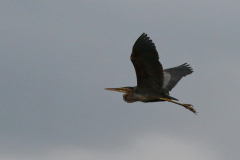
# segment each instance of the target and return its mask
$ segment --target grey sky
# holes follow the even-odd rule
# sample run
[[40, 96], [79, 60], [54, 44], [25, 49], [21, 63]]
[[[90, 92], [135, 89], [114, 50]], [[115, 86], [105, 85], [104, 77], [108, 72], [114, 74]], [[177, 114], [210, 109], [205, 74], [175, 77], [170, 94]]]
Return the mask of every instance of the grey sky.
[[[239, 81], [240, 77], [239, 69], [240, 55], [240, 1], [218, 0], [184, 1], [162, 0], [151, 1], [129, 0], [120, 1], [72, 0], [65, 1], [61, 0], [35, 1], [25, 0], [17, 1], [1, 0], [0, 5], [0, 99], [0, 159], [5, 160], [37, 159], [42, 160], [56, 160], [75, 159], [96, 160], [129, 159], [133, 160], [158, 159], [170, 160], [177, 159], [212, 160], [239, 159], [240, 155], [239, 149], [240, 117], [239, 97], [240, 89]], [[181, 102], [193, 104], [199, 113], [197, 116], [182, 107], [167, 102], [146, 104], [137, 102], [130, 104], [124, 102], [121, 93], [105, 91], [104, 88], [111, 87], [136, 86], [136, 78], [134, 69], [129, 58], [133, 44], [143, 32], [147, 33], [155, 44], [159, 53], [160, 60], [164, 68], [174, 67], [187, 62], [193, 67], [194, 73], [182, 79], [170, 94]]]

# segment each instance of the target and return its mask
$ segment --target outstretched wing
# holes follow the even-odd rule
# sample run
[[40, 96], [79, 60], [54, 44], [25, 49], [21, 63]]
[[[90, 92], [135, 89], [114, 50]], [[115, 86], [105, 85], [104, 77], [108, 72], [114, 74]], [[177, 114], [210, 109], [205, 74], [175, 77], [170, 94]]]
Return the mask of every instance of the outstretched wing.
[[164, 72], [164, 80], [163, 89], [168, 92], [172, 90], [172, 88], [174, 88], [177, 83], [181, 80], [181, 78], [192, 73], [193, 72], [192, 68], [188, 65], [190, 64], [185, 63], [181, 65], [173, 68], [166, 69], [162, 72]]
[[131, 57], [130, 58], [134, 66], [136, 72], [137, 80], [137, 87], [140, 88], [144, 88], [149, 87], [153, 89], [158, 92], [160, 92], [162, 88], [164, 75], [163, 74], [163, 69], [161, 63], [159, 62], [159, 58], [158, 53], [154, 44], [151, 39], [146, 35], [148, 34], [143, 33], [137, 40], [134, 45], [132, 51]]

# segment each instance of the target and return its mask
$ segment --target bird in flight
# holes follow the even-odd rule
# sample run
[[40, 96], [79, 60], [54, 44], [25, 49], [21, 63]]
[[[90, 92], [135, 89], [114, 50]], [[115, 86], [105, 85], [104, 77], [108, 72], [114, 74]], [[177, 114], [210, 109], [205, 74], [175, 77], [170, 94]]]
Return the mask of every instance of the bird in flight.
[[133, 46], [132, 52], [130, 58], [132, 62], [135, 69], [137, 80], [137, 86], [133, 87], [109, 88], [105, 88], [106, 90], [113, 91], [124, 92], [123, 98], [125, 102], [132, 103], [137, 101], [146, 102], [144, 103], [151, 102], [166, 101], [174, 103], [182, 106], [196, 114], [197, 113], [191, 104], [179, 103], [177, 99], [169, 95], [169, 93], [176, 85], [180, 81], [182, 77], [186, 76], [192, 73], [193, 71], [189, 64], [185, 63], [179, 66], [163, 70], [163, 68], [159, 60], [159, 56], [154, 43], [152, 41], [147, 35], [148, 34], [143, 33], [137, 40]]

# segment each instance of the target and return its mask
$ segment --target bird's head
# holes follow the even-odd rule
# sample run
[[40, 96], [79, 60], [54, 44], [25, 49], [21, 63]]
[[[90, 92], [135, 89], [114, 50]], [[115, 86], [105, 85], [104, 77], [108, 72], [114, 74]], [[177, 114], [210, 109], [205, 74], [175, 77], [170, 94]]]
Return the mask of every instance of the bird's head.
[[134, 87], [122, 87], [120, 88], [105, 88], [105, 90], [114, 91], [125, 93], [127, 93], [128, 90], [133, 90]]

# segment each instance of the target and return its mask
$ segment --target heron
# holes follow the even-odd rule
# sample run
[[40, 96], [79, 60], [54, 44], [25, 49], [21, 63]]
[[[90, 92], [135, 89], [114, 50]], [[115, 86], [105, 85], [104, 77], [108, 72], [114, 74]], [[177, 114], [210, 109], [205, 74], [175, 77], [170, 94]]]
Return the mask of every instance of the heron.
[[133, 87], [109, 88], [105, 88], [105, 90], [121, 92], [125, 93], [123, 96], [123, 100], [128, 103], [131, 103], [139, 101], [144, 103], [151, 102], [167, 101], [182, 106], [196, 114], [197, 113], [191, 104], [179, 103], [177, 98], [171, 97], [169, 93], [176, 85], [182, 78], [190, 74], [194, 71], [189, 64], [185, 63], [176, 67], [165, 69], [163, 70], [162, 65], [159, 60], [159, 56], [154, 43], [152, 41], [147, 34], [143, 33], [136, 41], [132, 48], [132, 52], [130, 58], [132, 62], [135, 69], [137, 81], [137, 86]]

